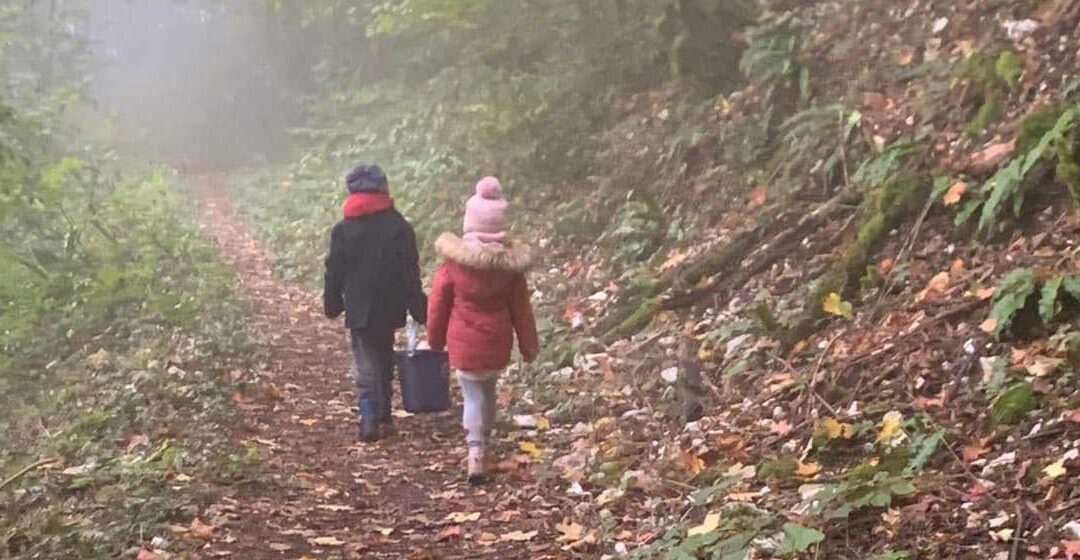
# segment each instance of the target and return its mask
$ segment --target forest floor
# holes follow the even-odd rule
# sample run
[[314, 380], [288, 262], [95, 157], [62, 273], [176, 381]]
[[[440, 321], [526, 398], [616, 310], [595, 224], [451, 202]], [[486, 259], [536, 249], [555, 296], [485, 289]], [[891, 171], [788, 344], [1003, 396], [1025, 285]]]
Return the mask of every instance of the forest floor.
[[350, 358], [345, 330], [340, 322], [324, 319], [318, 295], [280, 279], [272, 272], [270, 255], [252, 236], [226, 196], [225, 175], [206, 175], [194, 179], [202, 200], [201, 225], [217, 242], [223, 259], [235, 268], [241, 292], [253, 305], [252, 330], [264, 342], [257, 389], [233, 398], [246, 413], [243, 425], [236, 432], [237, 439], [258, 445], [263, 461], [255, 480], [237, 489], [232, 496], [208, 508], [195, 525], [202, 529], [191, 532], [207, 541], [205, 551], [209, 557], [310, 559], [315, 558], [542, 558], [551, 524], [544, 520], [558, 510], [507, 474], [476, 490], [468, 486], [464, 476], [464, 446], [457, 411], [435, 415], [411, 416], [397, 412], [398, 435], [374, 444], [359, 443], [354, 404], [355, 392], [349, 373]]

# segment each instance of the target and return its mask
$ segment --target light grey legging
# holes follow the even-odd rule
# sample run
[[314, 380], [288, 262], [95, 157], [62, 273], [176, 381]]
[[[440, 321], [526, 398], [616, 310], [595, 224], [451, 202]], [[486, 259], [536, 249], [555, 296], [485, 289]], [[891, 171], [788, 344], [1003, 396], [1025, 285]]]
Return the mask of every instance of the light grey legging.
[[498, 378], [494, 375], [482, 380], [476, 379], [469, 379], [459, 374], [458, 379], [462, 391], [464, 403], [462, 424], [466, 432], [466, 441], [470, 451], [483, 448], [494, 423], [496, 411], [496, 387]]

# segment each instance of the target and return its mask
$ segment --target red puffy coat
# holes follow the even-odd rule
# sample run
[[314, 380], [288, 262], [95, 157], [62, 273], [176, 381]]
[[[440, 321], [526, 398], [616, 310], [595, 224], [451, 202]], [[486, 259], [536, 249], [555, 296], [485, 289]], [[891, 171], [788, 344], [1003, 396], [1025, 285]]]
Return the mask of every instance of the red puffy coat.
[[515, 332], [520, 351], [526, 362], [535, 359], [539, 350], [534, 314], [529, 300], [530, 296], [524, 273], [531, 263], [530, 252], [525, 245], [513, 244], [505, 247], [471, 244], [448, 232], [436, 241], [436, 250], [445, 259], [436, 272], [428, 303], [427, 334], [430, 345], [435, 349], [447, 348], [452, 368], [473, 373], [495, 372], [504, 368], [510, 363]]

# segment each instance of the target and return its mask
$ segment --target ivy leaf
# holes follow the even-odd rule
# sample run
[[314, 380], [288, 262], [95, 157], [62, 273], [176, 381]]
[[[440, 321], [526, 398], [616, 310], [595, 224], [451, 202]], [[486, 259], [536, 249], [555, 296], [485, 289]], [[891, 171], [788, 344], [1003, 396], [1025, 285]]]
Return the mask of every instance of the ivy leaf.
[[1050, 323], [1058, 314], [1061, 310], [1061, 305], [1058, 299], [1059, 291], [1064, 282], [1064, 277], [1059, 275], [1053, 277], [1042, 286], [1039, 303], [1039, 313], [1044, 323]]
[[784, 539], [778, 551], [781, 554], [789, 554], [797, 552], [805, 552], [812, 546], [824, 540], [825, 536], [823, 533], [817, 530], [793, 523], [785, 523], [782, 527], [782, 531], [784, 535]]
[[1018, 268], [1005, 275], [996, 291], [991, 312], [991, 316], [996, 322], [995, 334], [998, 334], [1010, 324], [1016, 313], [1026, 305], [1027, 300], [1035, 291], [1036, 285], [1033, 271], [1029, 268]]

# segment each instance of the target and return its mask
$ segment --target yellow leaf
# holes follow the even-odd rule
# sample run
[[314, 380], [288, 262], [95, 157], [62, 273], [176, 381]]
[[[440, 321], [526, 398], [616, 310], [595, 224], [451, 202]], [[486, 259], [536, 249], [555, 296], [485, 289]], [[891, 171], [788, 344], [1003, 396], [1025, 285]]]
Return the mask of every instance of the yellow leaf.
[[838, 293], [832, 292], [822, 301], [822, 309], [827, 313], [837, 316], [845, 317], [851, 315], [851, 304], [843, 301]]
[[831, 417], [825, 417], [819, 423], [819, 431], [824, 433], [828, 439], [850, 439], [853, 434], [853, 429], [852, 424], [842, 423]]
[[541, 416], [537, 418], [537, 428], [540, 430], [545, 430], [549, 429], [551, 424], [549, 418]]
[[474, 522], [479, 520], [481, 516], [480, 512], [469, 513], [467, 514], [463, 512], [452, 512], [446, 516], [445, 520], [455, 524], [460, 524], [468, 522]]
[[519, 444], [519, 449], [537, 459], [542, 456], [542, 450], [534, 443], [530, 441], [520, 441]]
[[968, 186], [966, 182], [962, 181], [958, 181], [953, 183], [943, 197], [943, 201], [944, 205], [949, 206], [959, 203]]
[[709, 513], [706, 516], [701, 525], [692, 528], [687, 532], [688, 537], [703, 535], [713, 532], [718, 528], [721, 518], [721, 514], [717, 513]]
[[696, 475], [702, 472], [705, 467], [705, 463], [703, 459], [691, 453], [687, 453], [683, 452], [678, 455], [677, 463], [684, 469]]
[[887, 443], [893, 441], [901, 432], [900, 426], [903, 418], [900, 412], [896, 411], [892, 411], [884, 415], [881, 424], [881, 428], [877, 440], [878, 443]]
[[1043, 473], [1050, 479], [1052, 480], [1066, 474], [1067, 470], [1064, 464], [1064, 458], [1058, 461], [1049, 465], [1043, 469]]
[[341, 546], [345, 544], [345, 542], [340, 540], [335, 537], [315, 537], [317, 538], [308, 539], [308, 542], [313, 546]]
[[821, 465], [813, 462], [806, 462], [808, 463], [798, 462], [796, 470], [796, 474], [799, 476], [808, 478], [817, 475], [822, 469]]

